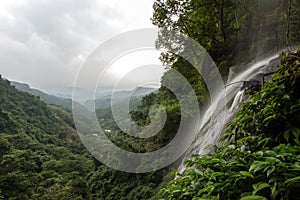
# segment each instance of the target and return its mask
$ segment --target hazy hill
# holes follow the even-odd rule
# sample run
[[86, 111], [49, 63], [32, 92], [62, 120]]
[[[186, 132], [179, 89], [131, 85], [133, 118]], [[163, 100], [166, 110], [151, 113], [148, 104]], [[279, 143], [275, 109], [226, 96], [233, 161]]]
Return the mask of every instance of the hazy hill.
[[[140, 87], [135, 88], [137, 89], [131, 90], [123, 90], [114, 92], [113, 96], [115, 104], [116, 103], [120, 103], [124, 102], [129, 96], [131, 99], [131, 104], [133, 101], [136, 106], [138, 101], [139, 102], [143, 96], [156, 91], [158, 90], [154, 88]], [[96, 109], [100, 109], [107, 108], [111, 106], [112, 97], [112, 93], [110, 90], [109, 92], [103, 93], [101, 97], [96, 99], [96, 101], [92, 100], [88, 100], [84, 102], [84, 105], [89, 108], [93, 107], [94, 104]]]
[[[67, 98], [60, 97], [48, 94], [44, 92], [37, 89], [31, 88], [28, 84], [11, 81], [11, 85], [18, 89], [32, 94], [36, 96], [38, 96], [48, 104], [51, 104], [61, 106], [65, 108], [72, 109], [72, 100]], [[114, 97], [116, 101], [116, 103], [124, 102], [124, 101], [128, 96], [132, 96], [132, 100], [130, 101], [133, 101], [135, 106], [139, 100], [140, 101], [142, 97], [148, 94], [156, 91], [157, 89], [153, 88], [141, 87], [137, 87], [136, 89], [132, 90], [125, 90], [117, 91], [114, 93]], [[107, 89], [109, 88], [105, 88], [108, 90], [103, 91], [102, 93], [98, 92], [96, 101], [92, 100], [87, 100], [82, 104], [89, 108], [91, 108], [94, 104], [95, 102], [96, 108], [97, 109], [101, 109], [108, 108], [111, 106], [112, 92]]]
[[72, 107], [72, 100], [70, 99], [68, 99], [51, 95], [48, 94], [39, 90], [32, 88], [27, 84], [24, 83], [14, 82], [12, 80], [11, 85], [12, 85], [16, 87], [18, 89], [23, 91], [28, 92], [34, 95], [38, 96], [48, 104], [58, 105], [63, 107], [71, 109]]

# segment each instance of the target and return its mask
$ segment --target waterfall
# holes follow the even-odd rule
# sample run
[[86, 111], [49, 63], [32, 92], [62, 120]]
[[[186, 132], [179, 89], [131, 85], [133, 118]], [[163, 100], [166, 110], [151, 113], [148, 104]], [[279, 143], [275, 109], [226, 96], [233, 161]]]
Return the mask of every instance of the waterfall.
[[244, 90], [239, 90], [234, 98], [234, 100], [229, 110], [231, 113], [234, 112], [235, 108], [240, 105], [238, 104], [241, 103], [243, 99]]
[[[211, 147], [220, 144], [220, 139], [221, 135], [224, 130], [227, 123], [233, 118], [241, 103], [247, 99], [244, 95], [244, 90], [250, 88], [255, 84], [260, 84], [263, 76], [273, 71], [275, 67], [279, 64], [279, 58], [277, 54], [268, 58], [255, 63], [250, 64], [246, 66], [246, 70], [243, 71], [234, 78], [227, 83], [222, 93], [220, 93], [216, 101], [211, 103], [210, 107], [206, 111], [203, 116], [200, 123], [200, 130], [197, 137], [191, 146], [187, 151], [183, 160], [184, 161], [188, 159], [193, 154], [204, 155], [209, 153], [213, 153], [213, 149], [206, 147]], [[182, 163], [178, 169], [178, 173], [183, 173], [186, 169]]]

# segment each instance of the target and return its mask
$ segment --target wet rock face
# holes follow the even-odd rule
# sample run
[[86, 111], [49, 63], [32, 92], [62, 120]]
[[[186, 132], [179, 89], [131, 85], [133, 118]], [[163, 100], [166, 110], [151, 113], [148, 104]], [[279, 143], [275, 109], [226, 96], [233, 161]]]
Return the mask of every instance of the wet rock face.
[[289, 46], [282, 50], [282, 52], [289, 53], [296, 53], [298, 49], [299, 46], [297, 45], [292, 45], [294, 46]]
[[256, 80], [249, 80], [251, 81], [246, 81], [244, 82], [242, 87], [241, 90], [252, 90], [257, 91], [261, 90], [262, 86], [260, 81]]

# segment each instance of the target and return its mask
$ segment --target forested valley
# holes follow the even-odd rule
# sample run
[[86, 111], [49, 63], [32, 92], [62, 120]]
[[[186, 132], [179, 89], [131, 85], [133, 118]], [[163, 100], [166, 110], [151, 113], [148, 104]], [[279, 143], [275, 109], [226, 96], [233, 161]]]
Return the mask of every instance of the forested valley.
[[[185, 51], [170, 32], [179, 32], [191, 38], [203, 46], [216, 63], [225, 84], [234, 65], [236, 74], [246, 70], [247, 63], [255, 62], [273, 54], [279, 55], [280, 63], [274, 69], [271, 80], [263, 84], [259, 90], [246, 90], [248, 100], [242, 103], [233, 120], [228, 123], [221, 139], [221, 145], [214, 147], [213, 153], [206, 155], [188, 155], [190, 159], [183, 161], [187, 169], [182, 173], [177, 172], [184, 156], [167, 167], [153, 172], [136, 174], [117, 171], [106, 166], [93, 157], [82, 144], [77, 133], [69, 103], [65, 107], [65, 101], [55, 102], [55, 99], [49, 103], [42, 97], [19, 90], [8, 80], [0, 77], [0, 199], [6, 200], [36, 199], [40, 200], [89, 199], [138, 199], [225, 199], [259, 200], [270, 199], [300, 199], [300, 87], [300, 0], [156, 0], [153, 5], [152, 23], [161, 29], [156, 42], [157, 48], [164, 50], [160, 58], [166, 68], [176, 70], [188, 80], [197, 97], [200, 110], [204, 111], [211, 104], [210, 95], [204, 80], [191, 63], [173, 52]], [[161, 148], [168, 144], [176, 134], [182, 117], [179, 102], [173, 92], [162, 86], [158, 90], [146, 95], [142, 98], [131, 101], [130, 116], [139, 126], [146, 126], [151, 123], [149, 115], [151, 106], [157, 104], [162, 105], [168, 117], [162, 130], [155, 136], [144, 139], [139, 139], [129, 136], [118, 127], [113, 118], [110, 106], [98, 108], [96, 112], [100, 124], [106, 131], [107, 137], [119, 147], [132, 152], [151, 152]], [[160, 81], [182, 88], [177, 92], [185, 98], [186, 87], [176, 80], [167, 69]], [[193, 116], [193, 111], [188, 111], [188, 117]], [[196, 51], [193, 56], [198, 56]]]

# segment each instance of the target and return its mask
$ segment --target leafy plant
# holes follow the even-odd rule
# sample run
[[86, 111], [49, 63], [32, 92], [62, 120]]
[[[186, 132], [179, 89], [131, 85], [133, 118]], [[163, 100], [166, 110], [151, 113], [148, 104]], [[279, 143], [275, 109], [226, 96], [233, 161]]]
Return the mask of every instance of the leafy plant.
[[273, 81], [265, 84], [262, 90], [257, 92], [251, 91], [251, 100], [243, 104], [237, 113], [235, 119], [229, 123], [226, 131], [223, 136], [223, 145], [217, 149], [216, 153], [211, 155], [193, 155], [190, 160], [184, 163], [189, 169], [183, 174], [174, 174], [177, 178], [169, 182], [168, 186], [160, 191], [168, 199], [240, 199], [244, 200], [251, 199], [295, 199], [299, 198], [300, 194], [299, 188], [300, 184], [300, 145], [299, 141], [300, 129], [300, 119], [299, 115], [300, 101], [299, 89], [300, 83], [300, 50], [296, 53], [281, 53], [282, 61], [273, 77]]

